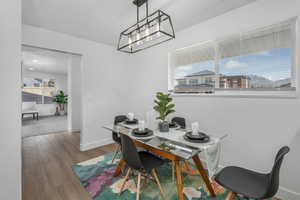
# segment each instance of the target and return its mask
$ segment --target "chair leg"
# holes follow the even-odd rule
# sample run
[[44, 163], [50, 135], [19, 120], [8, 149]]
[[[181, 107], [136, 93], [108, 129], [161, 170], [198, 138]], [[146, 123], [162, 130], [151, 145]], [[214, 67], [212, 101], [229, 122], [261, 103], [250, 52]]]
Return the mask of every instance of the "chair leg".
[[122, 192], [127, 181], [131, 171], [131, 168], [129, 168], [127, 172], [123, 182], [120, 190], [119, 194], [120, 196]]
[[225, 200], [232, 200], [234, 198], [235, 194], [233, 192], [229, 192], [228, 195], [227, 195]]
[[140, 198], [140, 190], [141, 176], [141, 172], [138, 172], [138, 178], [137, 187], [136, 200], [139, 200]]
[[117, 155], [120, 150], [120, 145], [118, 144], [117, 146], [112, 160], [111, 163], [113, 163]]
[[154, 168], [152, 171], [153, 178], [154, 177], [157, 184], [159, 188], [162, 198], [163, 199], [165, 199], [165, 195], [162, 187], [156, 172]]

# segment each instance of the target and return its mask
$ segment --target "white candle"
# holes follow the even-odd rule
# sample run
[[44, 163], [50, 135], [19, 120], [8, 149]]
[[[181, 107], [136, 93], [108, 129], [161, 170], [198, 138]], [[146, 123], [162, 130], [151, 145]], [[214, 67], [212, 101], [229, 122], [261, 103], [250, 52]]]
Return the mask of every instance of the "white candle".
[[134, 113], [131, 113], [131, 112], [127, 114], [128, 119], [131, 121], [135, 120], [134, 119]]
[[197, 122], [195, 122], [191, 124], [192, 130], [192, 134], [197, 135], [199, 131], [199, 123]]
[[138, 125], [139, 131], [144, 131], [145, 127], [145, 121], [141, 120], [140, 119]]

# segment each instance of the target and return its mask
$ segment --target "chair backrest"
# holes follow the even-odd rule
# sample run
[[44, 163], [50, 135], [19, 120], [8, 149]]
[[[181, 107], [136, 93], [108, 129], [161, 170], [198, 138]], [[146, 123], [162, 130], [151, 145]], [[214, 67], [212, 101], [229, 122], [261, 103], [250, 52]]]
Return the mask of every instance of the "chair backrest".
[[171, 121], [176, 123], [183, 129], [187, 128], [186, 127], [186, 122], [184, 118], [180, 117], [174, 117]]
[[272, 170], [269, 175], [269, 185], [266, 194], [264, 198], [269, 198], [273, 197], [277, 193], [279, 186], [279, 177], [281, 165], [284, 157], [290, 150], [291, 149], [287, 146], [283, 146], [278, 152], [276, 156], [274, 164]]
[[129, 167], [134, 169], [137, 170], [141, 170], [143, 167], [139, 154], [135, 145], [131, 138], [128, 136], [120, 133], [121, 139], [122, 156], [124, 160]]
[[[118, 115], [120, 116], [116, 116], [114, 119], [114, 125], [118, 125], [117, 124], [122, 122], [126, 120], [128, 118], [124, 115]], [[113, 132], [112, 133], [112, 137], [114, 141], [119, 143], [120, 141], [118, 134], [119, 133]]]
[[122, 122], [126, 120], [128, 118], [124, 115], [118, 115], [120, 116], [116, 116], [114, 120], [114, 125], [115, 125]]

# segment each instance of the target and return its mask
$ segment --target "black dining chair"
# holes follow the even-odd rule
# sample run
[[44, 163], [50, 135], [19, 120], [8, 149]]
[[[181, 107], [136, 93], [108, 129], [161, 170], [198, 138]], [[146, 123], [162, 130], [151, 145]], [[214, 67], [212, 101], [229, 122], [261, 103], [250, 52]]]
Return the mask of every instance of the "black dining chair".
[[[120, 152], [121, 148], [121, 139], [118, 133], [116, 132], [112, 132], [112, 138], [115, 142], [117, 145], [112, 159], [111, 163], [113, 163], [118, 153]], [[117, 124], [122, 122], [126, 120], [128, 118], [124, 115], [119, 115], [114, 118], [114, 125], [118, 125]]]
[[136, 200], [139, 200], [140, 196], [140, 191], [141, 177], [142, 175], [147, 178], [150, 174], [155, 180], [158, 186], [161, 195], [164, 199], [164, 193], [155, 169], [159, 167], [164, 164], [164, 161], [160, 158], [150, 153], [145, 151], [139, 153], [134, 143], [130, 137], [126, 135], [122, 134], [121, 135], [121, 143], [122, 155], [125, 162], [128, 167], [124, 180], [121, 186], [120, 193], [119, 192], [120, 196], [126, 183], [132, 171], [133, 170], [137, 171], [138, 175], [137, 187]]
[[186, 127], [186, 122], [185, 118], [179, 117], [176, 117], [172, 118], [171, 122], [174, 123], [178, 124], [180, 127], [180, 128], [185, 129]]
[[226, 167], [219, 172], [216, 176], [215, 180], [219, 184], [230, 191], [228, 194], [226, 199], [231, 200], [236, 195], [241, 195], [247, 198], [262, 199], [267, 199], [273, 197], [277, 193], [279, 185], [279, 177], [280, 169], [284, 156], [290, 151], [289, 147], [285, 146], [278, 151], [276, 156], [272, 170], [270, 173], [265, 174], [234, 166]]
[[[186, 122], [185, 118], [179, 117], [176, 117], [172, 118], [171, 122], [174, 123], [175, 123], [180, 126], [181, 129], [185, 129], [186, 127]], [[174, 182], [175, 178], [175, 164], [176, 163], [172, 162], [172, 179]], [[184, 162], [182, 163], [184, 163], [187, 170], [190, 171], [191, 169], [190, 165], [189, 165], [188, 161], [184, 160]]]

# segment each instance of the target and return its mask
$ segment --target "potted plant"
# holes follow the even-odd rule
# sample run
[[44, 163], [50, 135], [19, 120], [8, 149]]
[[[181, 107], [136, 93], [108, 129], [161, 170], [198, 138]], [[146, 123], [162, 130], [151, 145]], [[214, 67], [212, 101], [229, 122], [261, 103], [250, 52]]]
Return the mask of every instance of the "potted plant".
[[156, 95], [157, 100], [154, 100], [154, 101], [156, 105], [152, 108], [159, 113], [159, 116], [155, 119], [161, 120], [159, 124], [159, 130], [162, 132], [168, 132], [169, 130], [169, 124], [166, 120], [166, 117], [170, 114], [176, 111], [174, 109], [175, 105], [170, 103], [174, 100], [170, 97], [170, 94], [165, 94], [161, 92], [158, 92]]
[[59, 112], [60, 115], [65, 115], [65, 104], [67, 104], [68, 100], [68, 95], [67, 95], [62, 91], [58, 91], [60, 92], [56, 95], [55, 96], [53, 100], [55, 102], [58, 104]]

